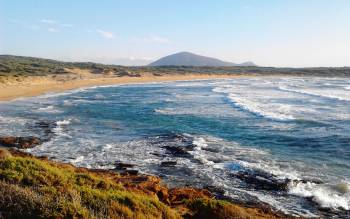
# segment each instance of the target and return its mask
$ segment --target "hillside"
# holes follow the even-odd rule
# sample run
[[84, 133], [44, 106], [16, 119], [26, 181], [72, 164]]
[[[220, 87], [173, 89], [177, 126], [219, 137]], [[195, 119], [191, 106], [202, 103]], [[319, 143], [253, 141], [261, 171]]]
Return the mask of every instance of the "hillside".
[[255, 66], [255, 64], [251, 62], [247, 62], [240, 64], [236, 64], [231, 62], [227, 62], [214, 58], [199, 55], [188, 52], [182, 52], [170, 55], [169, 55], [159, 59], [149, 64], [149, 66]]

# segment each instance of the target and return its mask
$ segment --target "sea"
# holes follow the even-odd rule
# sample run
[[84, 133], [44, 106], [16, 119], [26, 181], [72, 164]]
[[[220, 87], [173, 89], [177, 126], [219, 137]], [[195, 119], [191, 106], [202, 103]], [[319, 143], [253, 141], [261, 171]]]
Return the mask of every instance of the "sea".
[[51, 159], [89, 168], [114, 169], [118, 163], [133, 164], [135, 169], [141, 173], [158, 175], [171, 187], [190, 186], [209, 189], [219, 198], [252, 205], [266, 205], [278, 211], [297, 216], [331, 218], [350, 218], [350, 78], [254, 76], [229, 79], [165, 82], [92, 87], [78, 89], [60, 93], [49, 93], [39, 96], [0, 102], [0, 136], [35, 136], [43, 139], [44, 143], [26, 151], [35, 155], [47, 156]]

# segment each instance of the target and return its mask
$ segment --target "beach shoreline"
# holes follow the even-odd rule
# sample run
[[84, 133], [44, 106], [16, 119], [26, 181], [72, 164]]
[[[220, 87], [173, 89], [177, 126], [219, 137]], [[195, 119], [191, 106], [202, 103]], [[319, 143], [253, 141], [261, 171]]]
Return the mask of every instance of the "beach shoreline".
[[4, 83], [0, 84], [0, 101], [10, 101], [18, 98], [25, 97], [30, 97], [42, 95], [46, 93], [56, 92], [60, 92], [82, 88], [98, 86], [118, 85], [127, 84], [137, 84], [157, 82], [183, 81], [192, 80], [224, 79], [229, 79], [233, 78], [242, 77], [241, 75], [229, 75], [207, 74], [187, 74], [181, 75], [175, 74], [177, 75], [152, 76], [146, 75], [142, 75], [138, 77], [132, 77], [128, 76], [122, 77], [106, 77], [102, 76], [98, 77], [93, 77], [59, 81], [46, 76], [44, 77], [26, 77], [23, 81], [17, 82], [13, 82], [8, 84]]

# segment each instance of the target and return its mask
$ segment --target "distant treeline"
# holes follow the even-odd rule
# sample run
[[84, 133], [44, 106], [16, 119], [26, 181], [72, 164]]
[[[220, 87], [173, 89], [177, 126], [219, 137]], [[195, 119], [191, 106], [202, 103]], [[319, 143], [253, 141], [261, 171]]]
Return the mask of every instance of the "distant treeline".
[[137, 77], [146, 72], [156, 75], [183, 74], [193, 73], [194, 74], [246, 74], [269, 75], [294, 75], [307, 76], [350, 77], [350, 67], [330, 67], [308, 68], [280, 68], [270, 67], [248, 66], [240, 67], [236, 66], [228, 67], [206, 67], [184, 66], [161, 66], [157, 67], [143, 66], [131, 66], [108, 65], [89, 62], [65, 62], [47, 59], [29, 57], [6, 55], [0, 55], [0, 76], [42, 76], [52, 74], [64, 74], [69, 73], [66, 69], [74, 68], [89, 69], [92, 73], [99, 74], [109, 73], [118, 76], [130, 76]]

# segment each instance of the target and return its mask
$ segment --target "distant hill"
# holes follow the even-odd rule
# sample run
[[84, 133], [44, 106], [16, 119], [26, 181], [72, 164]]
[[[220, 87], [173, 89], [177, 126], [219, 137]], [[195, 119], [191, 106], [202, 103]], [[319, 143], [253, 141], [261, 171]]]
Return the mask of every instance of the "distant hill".
[[255, 63], [243, 63], [239, 66], [165, 66], [129, 66], [111, 65], [89, 62], [65, 62], [48, 59], [31, 57], [8, 55], [0, 55], [0, 85], [3, 77], [12, 76], [37, 76], [70, 74], [70, 69], [78, 68], [88, 70], [95, 74], [113, 74], [119, 77], [127, 76], [132, 77], [138, 77], [146, 72], [158, 76], [162, 75], [179, 74], [224, 74], [245, 75], [249, 74], [258, 75], [283, 75], [306, 76], [346, 77], [350, 77], [350, 67], [324, 67], [302, 68], [283, 68], [254, 66], [247, 66]]
[[257, 66], [252, 62], [246, 62], [239, 64], [237, 64], [230, 62], [223, 61], [215, 58], [203, 56], [195, 54], [188, 52], [182, 52], [174, 54], [173, 54], [159, 59], [149, 64], [149, 66]]

